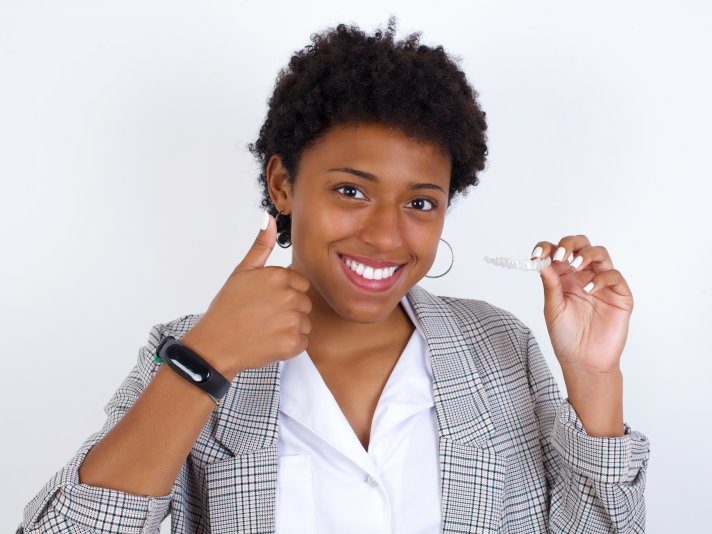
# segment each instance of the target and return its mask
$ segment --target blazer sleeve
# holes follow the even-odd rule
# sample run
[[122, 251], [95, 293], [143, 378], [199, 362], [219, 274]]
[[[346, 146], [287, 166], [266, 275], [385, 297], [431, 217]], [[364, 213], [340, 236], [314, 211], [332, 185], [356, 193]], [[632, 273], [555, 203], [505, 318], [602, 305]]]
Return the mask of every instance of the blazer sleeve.
[[84, 533], [158, 533], [162, 522], [168, 514], [173, 492], [161, 497], [136, 495], [115, 490], [79, 483], [78, 470], [89, 450], [100, 441], [133, 405], [160, 367], [153, 359], [156, 350], [162, 339], [164, 324], [158, 324], [151, 327], [147, 344], [140, 347], [137, 362], [104, 408], [107, 417], [100, 431], [90, 435], [64, 467], [54, 474], [39, 492], [24, 508], [23, 521], [15, 532], [29, 534], [69, 532]]
[[645, 529], [645, 511], [644, 494], [647, 465], [650, 453], [648, 437], [624, 424], [625, 434], [619, 437], [589, 437], [568, 399], [563, 398], [531, 330], [527, 328], [526, 347], [522, 347], [526, 356], [528, 377], [544, 458], [544, 464], [549, 494], [549, 528], [552, 533], [584, 532], [589, 533], [643, 533]]

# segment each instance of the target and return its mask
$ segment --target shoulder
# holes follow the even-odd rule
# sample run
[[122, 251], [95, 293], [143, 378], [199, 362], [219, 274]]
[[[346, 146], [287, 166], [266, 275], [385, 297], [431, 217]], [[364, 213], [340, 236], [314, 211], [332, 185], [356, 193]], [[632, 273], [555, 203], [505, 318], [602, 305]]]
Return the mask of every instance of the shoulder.
[[529, 327], [516, 315], [510, 311], [486, 301], [472, 298], [465, 298], [449, 296], [438, 296], [448, 307], [461, 325], [461, 328], [471, 334], [480, 334], [489, 338], [500, 336], [515, 340], [520, 343], [527, 339], [530, 331]]
[[512, 312], [486, 301], [472, 298], [465, 298], [449, 296], [438, 296], [452, 311], [456, 315], [460, 318], [472, 322], [477, 321], [491, 324], [507, 326], [515, 326], [521, 328], [527, 328], [521, 320]]
[[457, 321], [464, 338], [470, 349], [469, 354], [485, 382], [504, 377], [511, 379], [513, 373], [518, 373], [522, 377], [528, 366], [532, 334], [532, 330], [514, 313], [484, 300], [443, 296], [439, 296]]

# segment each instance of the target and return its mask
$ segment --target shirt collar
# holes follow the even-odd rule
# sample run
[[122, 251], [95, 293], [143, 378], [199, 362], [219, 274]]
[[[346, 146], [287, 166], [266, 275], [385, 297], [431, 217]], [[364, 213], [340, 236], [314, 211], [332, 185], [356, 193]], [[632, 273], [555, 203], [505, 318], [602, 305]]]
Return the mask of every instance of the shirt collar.
[[[366, 452], [363, 448], [306, 350], [295, 357], [280, 362], [280, 411], [289, 416], [336, 447], [352, 457]], [[372, 423], [371, 442], [409, 416], [434, 406], [432, 374], [425, 335], [419, 321], [405, 295], [400, 301], [414, 325], [414, 330], [388, 379], [379, 399]]]

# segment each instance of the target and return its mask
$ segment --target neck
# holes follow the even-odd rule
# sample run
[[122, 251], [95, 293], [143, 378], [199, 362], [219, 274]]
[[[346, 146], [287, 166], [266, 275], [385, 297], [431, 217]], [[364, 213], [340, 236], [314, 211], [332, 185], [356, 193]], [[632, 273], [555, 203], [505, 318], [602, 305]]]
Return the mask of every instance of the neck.
[[307, 351], [316, 366], [338, 366], [344, 368], [350, 365], [366, 365], [369, 358], [379, 358], [385, 350], [401, 346], [404, 339], [408, 339], [415, 327], [400, 302], [381, 319], [375, 321], [367, 322], [354, 316], [359, 313], [351, 309], [335, 311], [312, 284], [308, 292], [313, 305], [309, 318], [312, 324]]

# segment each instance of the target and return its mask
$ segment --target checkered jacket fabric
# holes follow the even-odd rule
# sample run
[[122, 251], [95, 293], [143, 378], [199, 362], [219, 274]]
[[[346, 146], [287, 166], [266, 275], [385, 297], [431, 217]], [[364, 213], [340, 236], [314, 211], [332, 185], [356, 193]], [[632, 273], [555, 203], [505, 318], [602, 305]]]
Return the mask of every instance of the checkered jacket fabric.
[[[406, 295], [425, 332], [433, 373], [433, 389], [438, 427], [440, 478], [442, 501], [442, 533], [635, 533], [645, 531], [644, 491], [650, 444], [646, 436], [624, 424], [625, 434], [620, 437], [589, 437], [571, 405], [563, 398], [530, 329], [511, 313], [480, 300], [437, 296], [415, 284]], [[26, 506], [18, 533], [156, 533], [170, 512], [172, 533], [274, 533], [278, 455], [279, 362], [238, 373], [221, 405], [214, 410], [185, 461], [169, 495], [143, 496], [78, 483], [78, 469], [86, 454], [132, 406], [159, 368], [153, 357], [161, 340], [168, 334], [180, 339], [203, 314], [190, 314], [152, 327], [146, 345], [140, 348], [137, 363], [103, 409], [108, 416], [102, 428], [87, 439], [72, 459], [58, 471]]]

